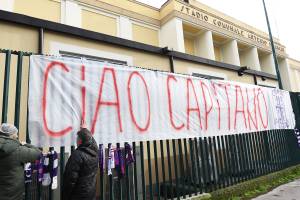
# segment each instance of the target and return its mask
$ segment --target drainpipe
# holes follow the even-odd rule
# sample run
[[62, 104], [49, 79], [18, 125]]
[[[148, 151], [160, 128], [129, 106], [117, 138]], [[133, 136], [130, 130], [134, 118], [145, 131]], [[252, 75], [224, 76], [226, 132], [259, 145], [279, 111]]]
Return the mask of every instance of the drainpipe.
[[45, 29], [41, 28], [39, 30], [39, 36], [38, 40], [39, 38], [38, 43], [38, 54], [42, 54], [44, 53], [43, 49], [44, 51], [44, 30]]

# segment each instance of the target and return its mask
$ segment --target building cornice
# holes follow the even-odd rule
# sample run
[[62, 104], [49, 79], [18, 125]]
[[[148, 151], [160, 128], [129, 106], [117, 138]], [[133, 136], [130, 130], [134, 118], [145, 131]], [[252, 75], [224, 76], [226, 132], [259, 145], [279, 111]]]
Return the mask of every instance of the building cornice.
[[[172, 56], [176, 59], [178, 59], [215, 67], [234, 71], [238, 71], [240, 68], [240, 66], [233, 65], [212, 60], [196, 56], [189, 55], [184, 53], [174, 51], [170, 51], [169, 50], [167, 54], [162, 48], [133, 41], [100, 33], [95, 32], [67, 25], [49, 21], [36, 18], [20, 14], [0, 10], [0, 21], [12, 23], [30, 27], [37, 28], [37, 31], [41, 29], [74, 36], [86, 39], [93, 40], [113, 45], [146, 52], [163, 56]], [[277, 77], [274, 75], [259, 71], [251, 70], [247, 70], [243, 73], [251, 75], [262, 76], [270, 79], [277, 80]]]

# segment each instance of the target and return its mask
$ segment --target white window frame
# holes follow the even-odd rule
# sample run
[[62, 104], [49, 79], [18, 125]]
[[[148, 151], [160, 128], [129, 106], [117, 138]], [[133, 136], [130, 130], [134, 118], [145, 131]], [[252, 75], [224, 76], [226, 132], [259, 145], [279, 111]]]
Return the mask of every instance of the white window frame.
[[102, 51], [95, 49], [88, 48], [75, 45], [68, 44], [57, 42], [52, 41], [51, 43], [50, 41], [50, 54], [53, 55], [60, 55], [60, 53], [61, 51], [84, 55], [96, 57], [122, 61], [127, 63], [128, 66], [133, 66], [133, 58], [130, 56], [124, 55], [106, 51]]
[[229, 80], [228, 79], [227, 75], [223, 73], [217, 72], [206, 70], [195, 68], [190, 68], [192, 67], [188, 68], [188, 74], [191, 75], [194, 73], [205, 75], [217, 77], [222, 78], [225, 80]]

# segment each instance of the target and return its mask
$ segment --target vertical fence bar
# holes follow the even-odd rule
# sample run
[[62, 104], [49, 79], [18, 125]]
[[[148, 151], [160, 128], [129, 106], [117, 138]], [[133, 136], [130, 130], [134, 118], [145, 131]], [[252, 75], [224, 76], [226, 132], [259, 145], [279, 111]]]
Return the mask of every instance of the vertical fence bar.
[[175, 142], [177, 141], [174, 139], [172, 139], [173, 154], [174, 168], [175, 179], [176, 195], [177, 200], [181, 199], [180, 198], [179, 192], [179, 188], [178, 185], [179, 185], [178, 181], [178, 177], [177, 162], [176, 144]]
[[[278, 151], [277, 141], [276, 134], [276, 130], [272, 130], [274, 131], [270, 131], [269, 130], [270, 140], [273, 142], [269, 142], [270, 150], [272, 153], [274, 169], [276, 172], [278, 169], [278, 153], [277, 149]], [[271, 135], [270, 133], [271, 132]]]
[[276, 170], [275, 161], [275, 152], [273, 150], [273, 142], [274, 144], [273, 135], [273, 131], [275, 130], [270, 130], [272, 131], [267, 131], [263, 132], [264, 139], [266, 140], [266, 145], [267, 151], [269, 154], [269, 163], [271, 170], [271, 172], [274, 172]]
[[[181, 185], [185, 185], [185, 177], [186, 177], [184, 169], [183, 155], [182, 146], [182, 139], [180, 139], [178, 140], [179, 154], [179, 159], [180, 173], [181, 177], [180, 178]], [[180, 193], [180, 195], [183, 195], [183, 198], [186, 198], [186, 194], [185, 187], [183, 187]]]
[[140, 150], [141, 166], [142, 178], [141, 176], [142, 180], [142, 192], [143, 200], [146, 200], [146, 193], [145, 180], [145, 176], [144, 171], [145, 173], [144, 166], [144, 148], [142, 140], [140, 143]]
[[260, 176], [261, 175], [260, 171], [261, 173], [260, 157], [259, 154], [260, 156], [259, 146], [260, 146], [262, 145], [258, 143], [257, 134], [257, 132], [256, 132], [251, 136], [253, 136], [253, 140], [255, 152], [256, 159], [257, 169], [257, 176]]
[[197, 171], [198, 176], [197, 177], [197, 183], [199, 188], [199, 192], [202, 193], [203, 191], [202, 192], [203, 186], [202, 188], [201, 174], [201, 170], [199, 158], [199, 150], [197, 140], [197, 138], [194, 138], [195, 148], [196, 159]]
[[265, 172], [263, 172], [264, 170], [264, 166], [263, 168], [264, 164], [262, 162], [262, 155], [265, 153], [260, 149], [265, 147], [262, 147], [264, 143], [261, 143], [259, 137], [259, 132], [256, 132], [254, 135], [255, 142], [256, 146], [255, 147], [257, 150], [258, 166], [258, 175], [260, 176]]
[[251, 143], [251, 136], [250, 138], [251, 133], [247, 133], [246, 135], [245, 133], [245, 138], [247, 145], [248, 156], [249, 170], [249, 179], [250, 179], [254, 178], [254, 174], [255, 170], [254, 172], [255, 167], [254, 163], [253, 150]]
[[217, 148], [217, 143], [216, 136], [212, 137], [212, 143], [213, 143], [212, 147], [214, 150], [215, 165], [216, 169], [215, 167], [216, 177], [215, 182], [216, 188], [214, 189], [219, 189], [221, 188], [220, 179], [221, 170], [220, 165], [221, 165], [220, 163], [221, 159], [219, 155], [219, 150]]
[[[105, 196], [104, 198], [104, 176], [105, 172], [104, 174], [105, 159], [102, 160], [104, 160], [103, 167], [103, 168], [104, 169], [100, 170], [99, 176], [100, 174], [100, 185], [99, 183], [100, 187], [100, 200], [104, 200]], [[102, 145], [103, 153], [103, 157], [105, 158], [106, 156], [105, 146], [102, 144], [99, 145], [99, 151], [100, 149], [100, 145]]]
[[23, 56], [23, 52], [20, 51], [21, 52], [18, 52], [17, 70], [16, 85], [16, 89], [15, 106], [14, 124], [19, 130], [20, 113], [20, 102], [21, 98], [22, 76], [22, 70]]
[[231, 160], [232, 159], [231, 156], [230, 145], [229, 141], [229, 137], [230, 136], [226, 135], [225, 134], [224, 139], [226, 147], [227, 164], [228, 168], [226, 169], [228, 169], [227, 173], [228, 171], [228, 178], [230, 181], [230, 185], [233, 185], [234, 183], [234, 179], [232, 169], [233, 171], [233, 168]]
[[[126, 148], [125, 150], [125, 157], [124, 155], [125, 161], [124, 160], [125, 166], [125, 171], [126, 187], [126, 192], [127, 200], [130, 200], [131, 198], [130, 182], [129, 179], [129, 167], [127, 163], [126, 162]], [[125, 143], [125, 149], [127, 144], [128, 146], [128, 143], [126, 142]]]
[[[267, 143], [264, 142], [266, 142], [262, 136], [261, 132], [259, 132], [257, 133], [258, 143], [259, 143], [258, 147], [260, 150], [260, 155], [259, 153], [260, 157], [261, 169], [261, 174], [259, 175], [263, 175], [269, 173], [271, 171], [270, 166], [267, 161], [268, 161], [268, 156], [266, 148], [267, 148]], [[267, 171], [264, 169], [268, 169]], [[265, 154], [265, 159], [264, 157]]]
[[217, 181], [216, 174], [216, 169], [214, 159], [215, 161], [215, 156], [213, 150], [212, 138], [210, 137], [208, 137], [208, 142], [209, 146], [208, 144], [210, 155], [211, 155], [210, 157], [211, 165], [212, 173], [211, 171], [213, 181], [212, 182], [212, 191], [216, 190], [217, 189], [216, 184], [216, 179]]
[[223, 151], [224, 161], [224, 172], [225, 170], [224, 177], [224, 184], [226, 181], [226, 186], [229, 186], [230, 184], [229, 176], [229, 172], [228, 159], [229, 159], [227, 155], [227, 150], [228, 152], [225, 142], [225, 136], [220, 136], [220, 138], [222, 145], [223, 149], [222, 153]]
[[247, 162], [248, 157], [246, 153], [246, 143], [244, 141], [244, 134], [240, 134], [238, 135], [239, 141], [239, 145], [241, 150], [241, 154], [240, 154], [242, 162], [241, 179], [242, 181], [247, 180], [248, 167], [249, 167], [248, 163]]
[[280, 130], [277, 130], [277, 132], [279, 139], [280, 144], [279, 147], [280, 145], [281, 159], [281, 167], [282, 169], [285, 168], [285, 151], [283, 138], [281, 133]]
[[7, 121], [8, 104], [9, 88], [10, 69], [11, 59], [11, 51], [9, 50], [6, 51], [5, 66], [4, 82], [3, 91], [2, 109], [2, 123], [6, 123]]
[[239, 157], [241, 153], [240, 146], [238, 143], [238, 135], [232, 135], [228, 136], [232, 139], [229, 140], [231, 141], [230, 144], [233, 161], [234, 171], [234, 182], [235, 184], [240, 182], [241, 180], [240, 173], [241, 175], [241, 159], [240, 161]]
[[219, 164], [220, 162], [219, 167], [220, 167], [219, 180], [219, 188], [225, 188], [225, 178], [224, 180], [225, 176], [224, 163], [224, 158], [223, 149], [224, 149], [223, 147], [221, 148], [220, 136], [217, 136], [216, 139], [216, 141], [218, 145], [218, 150]]
[[275, 130], [276, 145], [275, 148], [278, 147], [277, 152], [278, 169], [279, 170], [283, 169], [282, 168], [281, 155], [282, 151], [281, 149], [280, 140], [278, 132], [278, 130]]
[[[268, 144], [268, 134], [267, 136], [266, 131], [262, 132], [258, 132], [258, 138], [261, 145], [259, 146], [261, 149], [261, 159], [263, 167], [262, 170], [262, 175], [267, 174], [273, 171], [272, 168], [271, 160], [271, 156]], [[263, 170], [266, 169], [268, 170]]]
[[245, 153], [246, 157], [245, 159], [246, 163], [246, 173], [245, 180], [249, 180], [251, 177], [251, 156], [249, 142], [247, 138], [248, 134], [246, 133], [242, 135], [242, 139], [244, 146]]
[[[113, 175], [111, 174], [109, 175], [108, 176], [109, 192], [109, 198], [110, 200], [114, 200], [113, 185]], [[112, 147], [112, 144], [108, 144], [108, 155], [112, 154], [110, 152], [110, 151]], [[107, 172], [108, 170], [108, 169], [111, 167], [107, 167]], [[114, 156], [113, 154], [112, 156]]]
[[[118, 200], [122, 200], [123, 198], [123, 189], [121, 179], [121, 175], [119, 174], [123, 173], [121, 171], [121, 164], [119, 160], [119, 167], [116, 169], [118, 174], [118, 180], [119, 192], [119, 196]], [[120, 143], [117, 143], [117, 149], [118, 149], [122, 148], [120, 147]], [[118, 160], [120, 157], [120, 155], [118, 155]], [[122, 154], [122, 151], [119, 152]], [[119, 153], [118, 151], [117, 153]]]
[[187, 173], [188, 183], [188, 193], [190, 198], [192, 194], [192, 181], [191, 168], [189, 163], [188, 156], [189, 152], [188, 154], [187, 141], [185, 137], [184, 140], [184, 144], [185, 160]]
[[163, 190], [162, 190], [163, 192], [164, 200], [168, 199], [167, 198], [167, 191], [166, 182], [165, 173], [165, 169], [164, 150], [163, 142], [165, 141], [161, 140], [160, 139], [160, 144], [161, 158], [162, 172], [163, 180], [162, 184], [163, 186]]
[[279, 130], [281, 131], [283, 136], [285, 149], [287, 161], [286, 162], [286, 167], [289, 167], [291, 164], [291, 156], [289, 146], [287, 135], [283, 130]]
[[154, 151], [155, 167], [156, 183], [156, 188], [157, 200], [160, 200], [160, 182], [159, 178], [158, 163], [157, 147], [157, 143], [156, 139], [153, 143], [154, 147]]
[[285, 142], [284, 136], [281, 130], [278, 130], [279, 135], [281, 140], [282, 152], [283, 167], [286, 168], [287, 166], [288, 154], [287, 156], [286, 147], [287, 149]]
[[[51, 184], [47, 187], [50, 187], [48, 188], [49, 192], [49, 200], [53, 200], [54, 197], [52, 187], [51, 189], [52, 182], [51, 180]], [[51, 162], [54, 162], [49, 159], [49, 166], [53, 166], [53, 163]], [[49, 149], [49, 153], [50, 152], [54, 150], [54, 147], [50, 147]]]
[[279, 155], [280, 169], [283, 169], [284, 167], [283, 155], [284, 151], [282, 144], [282, 142], [279, 130], [276, 130], [276, 134], [278, 139], [279, 153], [280, 151]]
[[241, 134], [237, 134], [236, 136], [235, 134], [236, 143], [236, 147], [238, 150], [238, 152], [236, 162], [237, 162], [239, 167], [237, 168], [239, 169], [238, 172], [237, 177], [238, 175], [238, 182], [239, 182], [243, 181], [244, 177], [245, 169], [243, 150], [242, 142], [241, 138]]
[[204, 137], [204, 141], [205, 157], [205, 161], [207, 168], [206, 166], [207, 174], [207, 183], [209, 184], [209, 188], [208, 188], [210, 192], [213, 190], [212, 187], [211, 172], [210, 167], [209, 156], [209, 152], [208, 148], [209, 150], [207, 139], [207, 137]]
[[197, 191], [196, 184], [196, 180], [195, 165], [194, 160], [195, 162], [194, 155], [194, 146], [192, 138], [189, 138], [190, 155], [191, 167], [191, 174], [192, 190], [193, 193]]
[[63, 176], [65, 164], [65, 147], [63, 146], [64, 147], [60, 147], [60, 198], [63, 199]]
[[168, 163], [169, 179], [171, 198], [173, 200], [173, 189], [172, 174], [171, 162], [170, 153], [170, 147], [169, 140], [166, 141], [167, 149], [167, 153]]
[[256, 133], [254, 132], [255, 133], [251, 133], [252, 147], [254, 151], [255, 163], [255, 177], [258, 177], [259, 175], [259, 166], [260, 168], [259, 164], [258, 151], [258, 149], [256, 141]]
[[133, 165], [134, 169], [134, 196], [135, 198], [133, 199], [138, 200], [138, 189], [137, 185], [138, 187], [137, 178], [137, 163], [136, 148], [136, 144], [137, 143], [133, 142], [133, 147], [134, 163], [134, 167]]
[[207, 192], [208, 191], [207, 186], [207, 175], [208, 177], [205, 164], [206, 158], [205, 160], [205, 155], [204, 151], [205, 153], [204, 147], [205, 149], [204, 144], [204, 139], [200, 138], [199, 139], [199, 145], [201, 156], [201, 166], [202, 170], [203, 182], [203, 192]]
[[234, 184], [238, 183], [238, 181], [239, 175], [238, 177], [239, 171], [239, 161], [237, 158], [236, 160], [237, 154], [236, 155], [237, 150], [236, 139], [236, 135], [229, 135], [229, 142], [230, 146], [229, 146], [232, 158], [233, 173], [234, 179]]
[[149, 186], [150, 200], [153, 200], [153, 196], [152, 181], [152, 171], [151, 156], [151, 152], [150, 141], [147, 141], [147, 147], [148, 163], [148, 168], [149, 182]]

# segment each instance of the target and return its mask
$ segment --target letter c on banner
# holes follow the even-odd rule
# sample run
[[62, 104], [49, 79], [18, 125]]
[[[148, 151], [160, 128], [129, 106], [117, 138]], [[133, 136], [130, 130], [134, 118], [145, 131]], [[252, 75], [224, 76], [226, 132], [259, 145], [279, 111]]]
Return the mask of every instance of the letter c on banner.
[[167, 85], [168, 101], [169, 115], [171, 124], [173, 128], [177, 130], [181, 130], [184, 126], [183, 122], [181, 125], [176, 126], [173, 118], [172, 100], [171, 96], [170, 85], [170, 81], [171, 79], [177, 82], [177, 79], [172, 75], [168, 75], [167, 80]]
[[[150, 109], [150, 98], [148, 88], [146, 82], [144, 78], [139, 72], [135, 71], [130, 74], [127, 85], [128, 96], [129, 104], [130, 114], [133, 122], [136, 127], [140, 132], [144, 132], [148, 130], [150, 123], [151, 110]], [[135, 117], [133, 111], [132, 101], [131, 90], [130, 86], [131, 80], [134, 75], [140, 77], [144, 84], [146, 90], [148, 103], [148, 115], [147, 122], [145, 127], [142, 127], [138, 125]]]
[[59, 67], [66, 72], [69, 72], [69, 70], [64, 63], [53, 61], [47, 67], [44, 75], [43, 88], [42, 104], [43, 120], [44, 127], [47, 134], [53, 137], [60, 137], [66, 134], [72, 130], [72, 127], [70, 126], [62, 130], [58, 131], [54, 131], [49, 129], [47, 122], [46, 116], [47, 98], [47, 83], [49, 74], [51, 70], [55, 67]]

